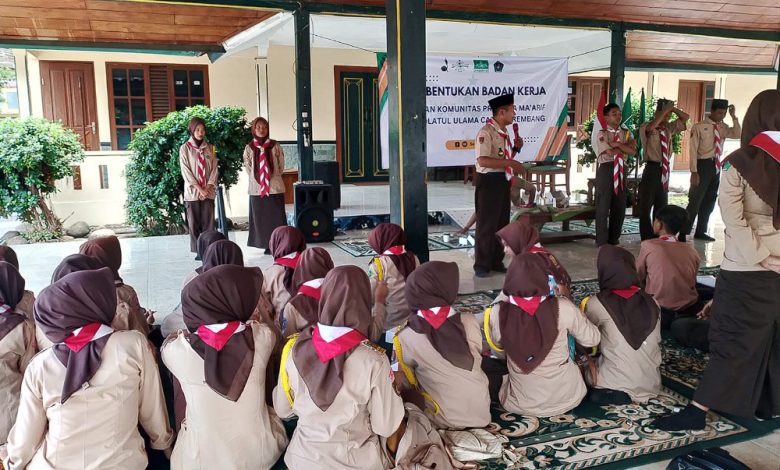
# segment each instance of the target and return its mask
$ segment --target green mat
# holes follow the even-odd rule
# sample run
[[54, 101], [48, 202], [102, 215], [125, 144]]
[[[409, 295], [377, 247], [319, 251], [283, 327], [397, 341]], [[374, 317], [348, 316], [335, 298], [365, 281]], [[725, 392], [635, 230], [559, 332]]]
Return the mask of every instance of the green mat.
[[[575, 220], [570, 222], [570, 230], [577, 231], [581, 231], [595, 236], [596, 230], [595, 225], [591, 220], [590, 222], [586, 221]], [[624, 221], [622, 229], [622, 235], [635, 235], [640, 233], [639, 228], [639, 218], [627, 217]], [[563, 231], [561, 222], [551, 222], [543, 225], [541, 229], [541, 233], [550, 233]]]
[[[367, 238], [361, 237], [354, 237], [350, 238], [338, 239], [330, 242], [351, 255], [355, 257], [376, 256], [376, 252], [369, 246]], [[458, 236], [451, 234], [451, 241], [446, 243], [443, 239], [443, 234], [448, 232], [429, 234], [428, 245], [430, 251], [437, 251], [457, 249], [472, 248], [472, 246], [460, 246], [458, 243]]]

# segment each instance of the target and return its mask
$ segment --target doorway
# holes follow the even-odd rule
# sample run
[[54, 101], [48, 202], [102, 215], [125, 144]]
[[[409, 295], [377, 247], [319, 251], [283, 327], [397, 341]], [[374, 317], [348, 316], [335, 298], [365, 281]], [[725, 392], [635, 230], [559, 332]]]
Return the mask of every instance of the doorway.
[[378, 74], [377, 69], [372, 67], [335, 67], [336, 87], [337, 158], [340, 163], [342, 182], [347, 183], [387, 182], [389, 178], [388, 170], [381, 168], [381, 151], [379, 131]]
[[[686, 112], [690, 115], [691, 125], [700, 122], [709, 113], [714, 96], [715, 82], [705, 81], [696, 81], [680, 80], [678, 92], [678, 107]], [[674, 158], [673, 170], [688, 170], [690, 158], [690, 132], [683, 132], [682, 148], [680, 153]]]
[[40, 61], [44, 117], [53, 122], [60, 121], [63, 126], [72, 130], [79, 136], [81, 143], [86, 151], [100, 150], [97, 122], [96, 100], [93, 63], [89, 62], [74, 62]]

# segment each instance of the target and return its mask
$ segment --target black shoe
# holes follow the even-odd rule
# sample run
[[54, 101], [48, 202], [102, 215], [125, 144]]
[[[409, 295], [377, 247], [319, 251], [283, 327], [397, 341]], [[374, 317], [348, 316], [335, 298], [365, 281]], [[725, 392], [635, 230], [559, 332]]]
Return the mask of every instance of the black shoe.
[[264, 250], [263, 254], [265, 255], [269, 255], [271, 254], [270, 249], [269, 250], [268, 248]]
[[628, 405], [633, 403], [631, 397], [625, 392], [617, 390], [595, 388], [590, 390], [588, 397], [589, 401], [601, 405]]
[[697, 233], [694, 235], [694, 239], [701, 240], [709, 242], [713, 242], [717, 240], [716, 239], [706, 234], [703, 234]]
[[481, 278], [485, 278], [490, 276], [490, 271], [481, 269], [475, 269], [474, 274], [476, 277]]
[[706, 422], [706, 412], [692, 404], [688, 404], [682, 411], [661, 417], [654, 420], [650, 425], [656, 428], [665, 431], [699, 430], [704, 429]]
[[679, 242], [686, 242], [687, 240], [687, 234], [684, 234], [680, 233], [677, 238]]
[[197, 261], [202, 261], [202, 258], [198, 255], [196, 255], [194, 259]]
[[507, 272], [507, 268], [502, 264], [503, 265], [498, 265], [498, 266], [493, 268], [492, 271], [494, 271], [500, 273], [505, 273]]

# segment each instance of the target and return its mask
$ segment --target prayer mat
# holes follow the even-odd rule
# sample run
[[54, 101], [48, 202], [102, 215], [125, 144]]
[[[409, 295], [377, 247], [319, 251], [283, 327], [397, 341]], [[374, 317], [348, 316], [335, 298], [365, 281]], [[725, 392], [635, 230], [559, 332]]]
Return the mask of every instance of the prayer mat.
[[[596, 232], [595, 223], [584, 221], [576, 220], [570, 222], [570, 230], [583, 232], [594, 235]], [[627, 217], [624, 221], [622, 229], [622, 235], [634, 235], [639, 234], [639, 218]], [[542, 233], [562, 232], [562, 223], [558, 222], [551, 222], [543, 225], [541, 229]]]
[[[348, 253], [354, 257], [377, 256], [376, 252], [369, 246], [367, 238], [363, 237], [356, 237], [352, 238], [335, 239], [331, 243]], [[456, 243], [458, 237], [453, 235], [454, 242], [444, 243], [442, 236], [445, 232], [438, 234], [430, 234], [428, 241], [428, 245], [429, 251], [438, 251], [465, 248], [470, 248], [473, 246], [460, 246]]]
[[694, 348], [681, 346], [674, 338], [663, 338], [661, 345], [663, 358], [661, 366], [661, 372], [663, 376], [678, 383], [690, 389], [690, 397], [697, 387], [700, 377], [703, 373], [709, 358], [708, 354]]

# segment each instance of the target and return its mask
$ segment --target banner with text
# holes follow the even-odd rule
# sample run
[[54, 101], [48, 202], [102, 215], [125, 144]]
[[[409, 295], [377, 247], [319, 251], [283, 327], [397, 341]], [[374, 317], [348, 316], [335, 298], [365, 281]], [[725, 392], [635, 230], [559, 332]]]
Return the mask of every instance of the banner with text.
[[[510, 93], [515, 95], [516, 118], [524, 145], [516, 159], [523, 161], [541, 161], [560, 155], [566, 141], [568, 106], [568, 59], [509, 57], [481, 58], [449, 56], [428, 56], [427, 61], [426, 81], [427, 161], [429, 167], [474, 165], [475, 159], [474, 140], [479, 130], [492, 115], [488, 101], [497, 96]], [[386, 78], [384, 87], [380, 78], [380, 130], [383, 168], [389, 168], [387, 96]], [[379, 58], [380, 77], [386, 77], [386, 61], [383, 53]]]

